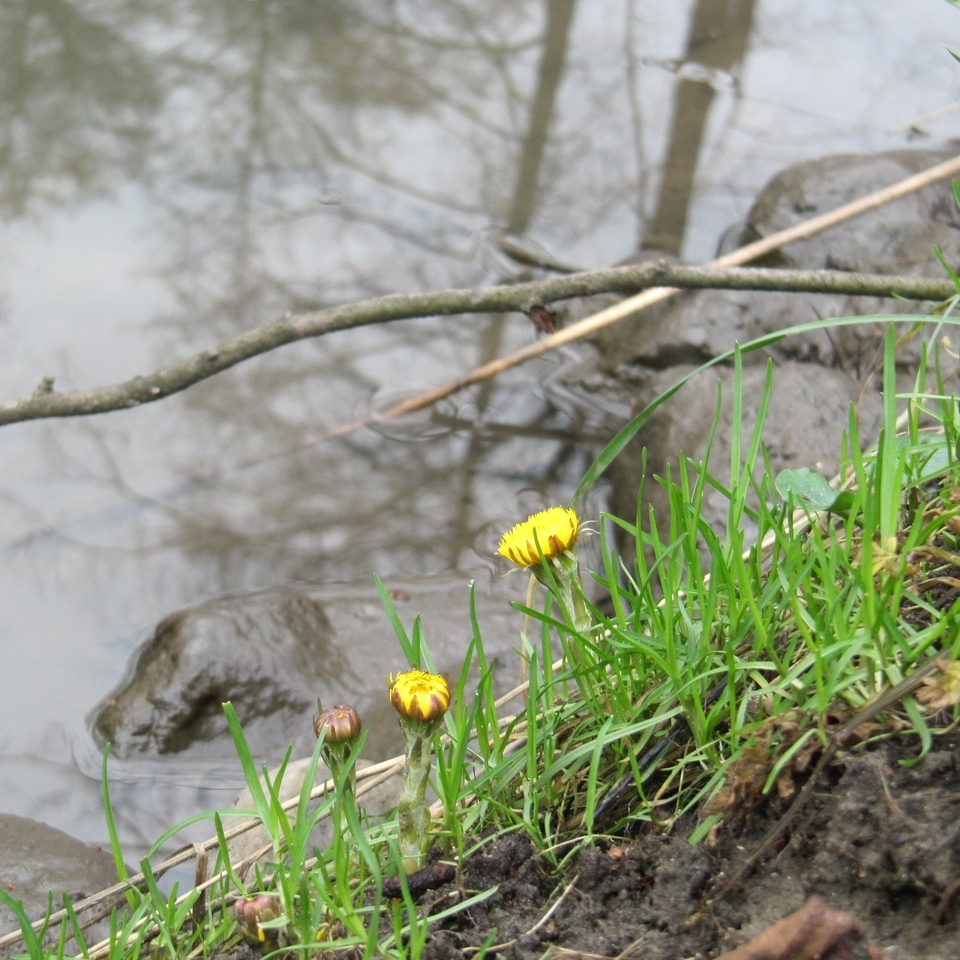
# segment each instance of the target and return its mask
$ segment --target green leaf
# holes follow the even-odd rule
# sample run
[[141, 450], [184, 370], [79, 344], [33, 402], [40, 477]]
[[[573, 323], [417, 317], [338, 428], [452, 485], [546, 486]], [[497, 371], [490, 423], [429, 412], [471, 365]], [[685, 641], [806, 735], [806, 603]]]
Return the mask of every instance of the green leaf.
[[809, 468], [783, 469], [775, 479], [775, 488], [785, 502], [792, 502], [795, 507], [812, 510], [829, 510], [833, 508], [841, 494], [832, 487], [823, 475]]
[[379, 577], [375, 575], [374, 581], [389, 620], [393, 628], [404, 655], [411, 667], [420, 668], [420, 651], [417, 636], [411, 641], [396, 611], [389, 593]]
[[271, 827], [273, 819], [271, 815], [271, 807], [263, 788], [256, 768], [256, 764], [250, 751], [238, 718], [231, 702], [227, 701], [222, 704], [237, 754], [241, 764], [246, 784], [251, 794], [256, 814], [262, 821], [267, 828], [272, 833]]

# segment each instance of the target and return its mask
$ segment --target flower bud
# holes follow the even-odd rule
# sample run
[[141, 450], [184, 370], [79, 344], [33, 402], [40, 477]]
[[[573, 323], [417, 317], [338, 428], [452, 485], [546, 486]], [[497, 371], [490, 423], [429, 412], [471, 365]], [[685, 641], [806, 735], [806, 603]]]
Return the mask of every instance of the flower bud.
[[281, 914], [278, 903], [275, 897], [269, 894], [259, 894], [238, 899], [235, 904], [235, 912], [239, 925], [245, 934], [252, 939], [261, 942], [266, 941], [266, 933], [259, 924], [278, 918]]
[[451, 697], [448, 683], [445, 676], [414, 669], [389, 678], [389, 694], [391, 702], [402, 718], [419, 721], [435, 721], [442, 717], [449, 706]]
[[314, 730], [319, 737], [322, 730], [326, 729], [325, 740], [326, 745], [349, 745], [355, 742], [362, 730], [361, 718], [356, 709], [348, 705], [338, 705], [322, 711], [318, 716], [314, 717]]

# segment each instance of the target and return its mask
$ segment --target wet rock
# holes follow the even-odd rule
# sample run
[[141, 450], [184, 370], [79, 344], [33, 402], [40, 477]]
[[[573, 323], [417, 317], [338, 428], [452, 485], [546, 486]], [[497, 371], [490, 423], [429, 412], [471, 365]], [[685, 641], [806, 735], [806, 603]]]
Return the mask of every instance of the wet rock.
[[323, 678], [336, 676], [350, 693], [360, 687], [357, 668], [334, 642], [331, 625], [321, 604], [296, 590], [214, 600], [164, 618], [138, 657], [131, 677], [105, 704], [93, 723], [96, 734], [120, 757], [139, 752], [177, 753], [188, 747], [229, 736], [221, 703], [231, 700], [254, 750], [266, 739], [279, 737], [284, 727], [295, 730], [295, 721], [306, 722], [318, 695], [331, 690]]
[[[375, 761], [401, 752], [402, 742], [395, 713], [387, 697], [387, 675], [408, 668], [376, 588], [372, 584], [282, 589], [209, 601], [166, 617], [135, 659], [130, 675], [93, 715], [94, 734], [122, 758], [189, 751], [191, 756], [235, 756], [221, 704], [232, 701], [254, 755], [277, 757], [292, 742], [295, 756], [309, 755], [315, 741], [311, 720], [319, 696], [325, 705], [349, 703], [359, 711], [369, 737], [363, 755]], [[418, 615], [436, 668], [458, 676], [471, 639], [469, 577], [459, 572], [413, 582], [389, 583], [397, 613], [409, 631]], [[476, 602], [498, 688], [505, 689], [517, 675], [515, 648], [522, 618], [509, 604], [523, 593], [515, 579], [486, 578], [476, 586]]]
[[[27, 818], [3, 814], [0, 818], [0, 887], [12, 897], [21, 901], [29, 918], [38, 919], [46, 914], [49, 894], [53, 893], [54, 910], [63, 906], [62, 895], [66, 894], [76, 901], [115, 884], [118, 878], [112, 855], [102, 850], [91, 847], [55, 828]], [[0, 905], [0, 934], [19, 929], [19, 924], [10, 910]]]
[[[611, 435], [694, 366], [761, 335], [823, 317], [923, 311], [914, 305], [864, 297], [723, 291], [698, 291], [679, 295], [661, 307], [614, 325], [595, 338], [593, 356], [585, 353], [577, 367], [560, 373], [551, 387], [568, 411], [578, 398], [590, 426]], [[771, 410], [765, 434], [774, 468], [810, 466], [829, 474], [835, 469], [851, 403], [858, 413], [861, 442], [868, 444], [876, 438], [880, 423], [878, 362], [881, 356], [883, 323], [866, 324], [794, 336], [744, 356], [744, 406], [749, 430], [763, 388], [765, 364], [772, 358], [775, 365]], [[949, 184], [940, 182], [772, 255], [765, 265], [943, 276], [934, 254], [936, 244], [952, 264], [960, 261], [960, 220]], [[774, 177], [755, 203], [739, 241], [746, 243], [895, 183], [950, 156], [934, 151], [899, 151], [881, 155], [829, 157], [792, 167]], [[690, 381], [653, 416], [611, 468], [614, 513], [635, 518], [643, 447], [648, 448], [647, 479], [677, 462], [680, 453], [702, 460], [716, 405], [719, 377], [726, 398], [710, 461], [711, 471], [726, 483], [729, 469], [731, 366], [713, 368]], [[921, 344], [918, 339], [898, 345], [898, 383], [903, 390], [911, 387]], [[711, 523], [722, 525], [725, 509], [718, 496], [707, 496]], [[666, 523], [664, 497], [655, 484], [647, 482], [645, 491]]]
[[[847, 426], [850, 406], [856, 407], [861, 430], [868, 436], [876, 437], [882, 418], [882, 403], [876, 391], [866, 391], [842, 370], [792, 362], [775, 368], [775, 385], [762, 432], [773, 475], [787, 468], [811, 467], [830, 477], [838, 470], [841, 432]], [[710, 382], [699, 390], [694, 382], [678, 403], [668, 403], [643, 432], [643, 443], [647, 449], [647, 470], [650, 475], [663, 477], [676, 463], [680, 453], [699, 460], [704, 454], [706, 435], [716, 413], [718, 390], [722, 398], [718, 422], [709, 456], [714, 471], [724, 477], [724, 467], [729, 464], [733, 434], [733, 369], [719, 368], [703, 379]], [[637, 484], [643, 470], [640, 444], [629, 444], [611, 469], [615, 482], [615, 502], [625, 517], [635, 517]], [[763, 392], [766, 369], [752, 366], [743, 372], [743, 390], [746, 397], [741, 432], [742, 450], [747, 448], [756, 420], [756, 405], [751, 401]], [[710, 486], [704, 491], [701, 514], [714, 529], [725, 530], [729, 500]], [[670, 516], [666, 487], [652, 480], [644, 486], [644, 500], [661, 517]], [[679, 367], [654, 374], [647, 383], [654, 396], [693, 368]], [[743, 525], [747, 546], [753, 531], [748, 520]]]
[[[608, 370], [626, 364], [657, 371], [681, 363], [698, 363], [765, 334], [820, 318], [916, 311], [913, 305], [885, 299], [834, 294], [814, 295], [715, 290], [683, 293], [660, 307], [612, 326], [596, 338]], [[797, 241], [753, 265], [805, 269], [825, 269], [941, 277], [945, 275], [933, 252], [937, 244], [949, 263], [960, 261], [960, 217], [948, 182], [942, 181], [802, 241]], [[740, 244], [768, 236], [798, 222], [828, 212], [949, 158], [953, 154], [933, 151], [898, 151], [873, 156], [848, 155], [828, 157], [794, 166], [774, 176], [753, 205], [739, 239]], [[782, 341], [764, 352], [745, 356], [745, 363], [764, 363], [766, 356], [841, 367], [857, 378], [865, 377], [877, 355], [876, 326], [866, 325], [847, 329], [812, 333]], [[916, 350], [904, 356], [904, 362], [915, 361]]]

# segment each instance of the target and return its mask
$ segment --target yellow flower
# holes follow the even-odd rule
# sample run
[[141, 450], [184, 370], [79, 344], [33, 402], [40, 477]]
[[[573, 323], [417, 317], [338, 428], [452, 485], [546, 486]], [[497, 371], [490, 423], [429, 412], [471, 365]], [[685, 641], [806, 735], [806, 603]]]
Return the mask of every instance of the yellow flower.
[[445, 713], [450, 703], [450, 692], [447, 679], [443, 676], [415, 669], [389, 678], [389, 693], [391, 702], [401, 716], [412, 720], [427, 721], [437, 720]]
[[535, 514], [512, 528], [501, 539], [498, 550], [500, 554], [520, 567], [530, 567], [539, 565], [541, 552], [544, 559], [550, 560], [570, 550], [577, 541], [580, 522], [578, 515], [572, 508], [552, 507]]

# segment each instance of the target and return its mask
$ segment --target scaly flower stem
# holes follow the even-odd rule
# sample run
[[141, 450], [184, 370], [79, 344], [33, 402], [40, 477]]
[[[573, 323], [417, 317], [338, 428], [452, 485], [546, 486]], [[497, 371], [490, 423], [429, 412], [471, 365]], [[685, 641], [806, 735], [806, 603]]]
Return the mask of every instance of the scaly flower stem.
[[[555, 597], [570, 628], [569, 634], [561, 637], [565, 654], [574, 669], [578, 684], [588, 702], [598, 709], [605, 709], [605, 696], [595, 674], [597, 662], [592, 646], [594, 623], [586, 604], [578, 559], [574, 550], [571, 549], [545, 563], [540, 569], [539, 578]], [[550, 566], [549, 574], [545, 568], [548, 562]]]
[[404, 724], [405, 748], [405, 763], [403, 771], [404, 787], [398, 806], [399, 830], [398, 844], [405, 873], [411, 873], [424, 866], [428, 843], [430, 816], [425, 799], [431, 764], [432, 744], [428, 738], [408, 730]]
[[346, 763], [347, 758], [344, 754], [349, 751], [338, 751], [330, 750], [327, 754], [326, 759], [335, 783], [340, 790], [336, 803], [335, 815], [338, 827], [338, 836], [346, 836], [349, 820], [346, 811], [348, 804], [352, 810], [358, 811], [355, 789], [355, 767]]
[[592, 627], [592, 619], [584, 600], [582, 580], [578, 561], [574, 552], [570, 551], [555, 560], [556, 579], [561, 605], [571, 627], [579, 634], [587, 635]]
[[[584, 600], [583, 587], [578, 560], [574, 551], [570, 550], [548, 561], [540, 568], [531, 570], [555, 597], [559, 604], [566, 620], [575, 636], [570, 643], [565, 644], [568, 654], [576, 667], [580, 668], [584, 666], [583, 650], [580, 638], [588, 638], [592, 627], [592, 619]], [[549, 572], [545, 569], [547, 563], [551, 564]]]

